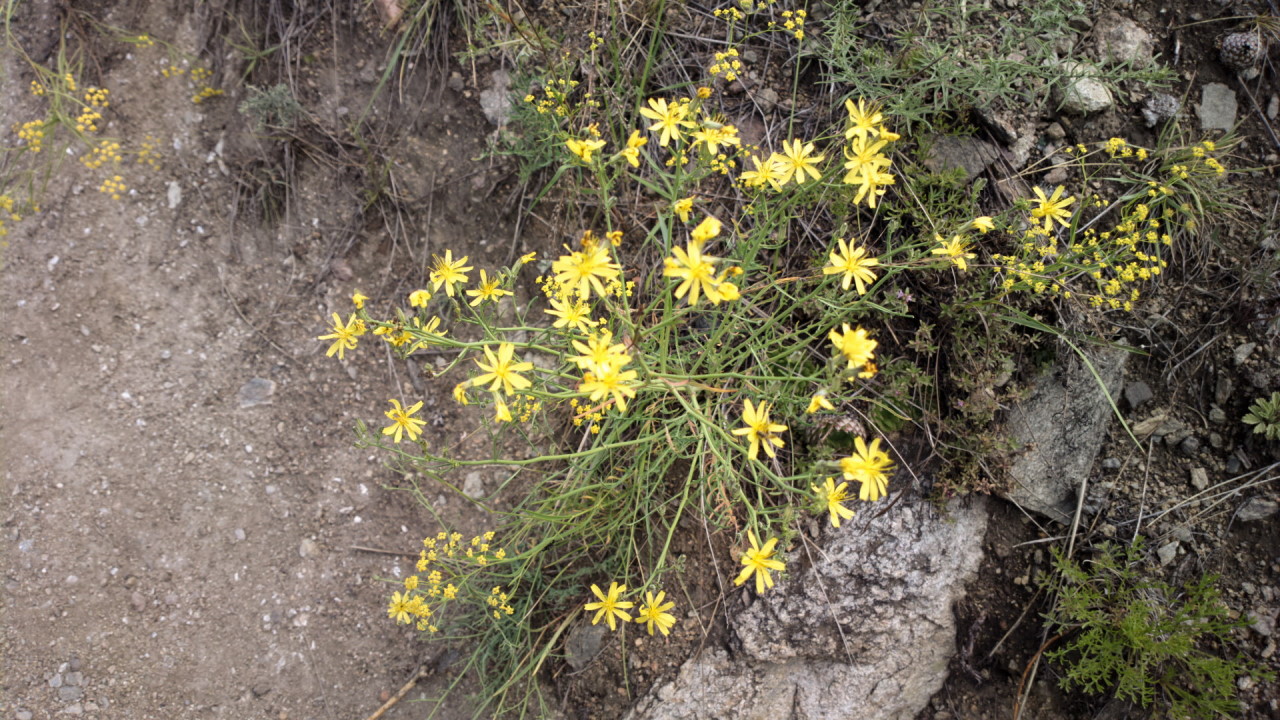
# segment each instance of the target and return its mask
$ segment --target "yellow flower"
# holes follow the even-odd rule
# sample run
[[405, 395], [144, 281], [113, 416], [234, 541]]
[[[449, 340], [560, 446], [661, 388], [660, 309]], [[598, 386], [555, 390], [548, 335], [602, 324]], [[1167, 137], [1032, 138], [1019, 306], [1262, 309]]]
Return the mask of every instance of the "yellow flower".
[[994, 223], [992, 218], [988, 216], [976, 217], [968, 224], [966, 229], [969, 228], [975, 229], [985, 234], [994, 228]]
[[466, 272], [471, 270], [471, 266], [464, 266], [469, 258], [465, 256], [455, 262], [452, 258], [451, 250], [446, 250], [445, 257], [433, 256], [435, 263], [429, 277], [435, 291], [439, 291], [443, 284], [448, 297], [454, 297], [454, 285], [458, 283], [466, 283], [468, 279]]
[[611, 631], [616, 629], [616, 618], [627, 622], [631, 621], [631, 615], [624, 611], [633, 607], [634, 603], [627, 601], [621, 601], [619, 597], [621, 593], [626, 591], [626, 586], [611, 582], [607, 596], [595, 583], [590, 588], [599, 601], [584, 604], [584, 609], [588, 611], [597, 611], [592, 621], [593, 625], [597, 625], [602, 618], [606, 619]]
[[825, 159], [823, 155], [813, 156], [814, 143], [803, 143], [798, 138], [783, 142], [783, 153], [775, 155], [775, 161], [782, 175], [780, 183], [785, 186], [791, 179], [795, 179], [796, 184], [803, 184], [806, 180], [806, 174], [815, 180], [821, 179], [821, 172], [815, 165]]
[[1046, 232], [1052, 229], [1054, 220], [1064, 227], [1068, 227], [1071, 212], [1065, 209], [1075, 201], [1074, 197], [1061, 198], [1064, 191], [1063, 186], [1058, 186], [1050, 197], [1046, 197], [1044, 192], [1037, 186], [1032, 189], [1037, 197], [1037, 206], [1031, 210], [1031, 217], [1038, 219], [1043, 219], [1043, 227]]
[[363, 309], [365, 301], [369, 299], [369, 298], [358, 291], [356, 291], [351, 298], [353, 303], [357, 309]]
[[836, 409], [828, 398], [826, 391], [820, 391], [811, 396], [811, 401], [806, 410], [806, 414], [812, 414], [817, 412], [821, 409], [833, 411]]
[[504, 296], [514, 294], [510, 291], [499, 287], [501, 277], [496, 277], [492, 279], [487, 278], [486, 271], [482, 269], [480, 272], [480, 283], [478, 289], [467, 290], [466, 295], [476, 298], [469, 303], [470, 306], [476, 306], [485, 300], [490, 300], [496, 303]]
[[825, 481], [825, 486], [821, 488], [811, 485], [813, 491], [825, 505], [830, 514], [830, 519], [833, 527], [839, 528], [842, 519], [850, 519], [855, 515], [854, 511], [841, 505], [848, 498], [846, 490], [848, 483], [843, 482], [836, 486], [833, 478], [829, 477]]
[[844, 355], [848, 362], [848, 368], [852, 369], [864, 366], [874, 358], [874, 350], [878, 344], [877, 340], [870, 339], [866, 330], [860, 327], [853, 331], [848, 323], [843, 323], [842, 332], [834, 329], [829, 333], [829, 338], [835, 347], [836, 351]]
[[701, 242], [691, 242], [685, 248], [673, 247], [672, 252], [673, 256], [664, 260], [663, 277], [678, 277], [683, 281], [676, 287], [675, 296], [678, 300], [688, 294], [689, 305], [696, 305], [701, 293], [711, 294], [716, 284], [714, 273], [714, 264], [718, 258], [703, 254]]
[[880, 171], [872, 167], [863, 167], [856, 176], [846, 175], [843, 182], [847, 184], [858, 186], [858, 190], [853, 200], [854, 205], [860, 204], [865, 197], [869, 208], [875, 208], [878, 200], [887, 190], [887, 186], [895, 183], [895, 176], [891, 173]]
[[846, 99], [845, 106], [849, 116], [850, 127], [846, 131], [845, 135], [847, 139], [860, 138], [866, 140], [870, 134], [878, 134], [879, 128], [884, 122], [882, 114], [875, 105], [867, 106], [864, 99], [860, 98], [856, 106], [851, 99]]
[[633, 130], [627, 141], [626, 146], [619, 154], [623, 156], [632, 167], [639, 167], [639, 148], [647, 143], [647, 138], [641, 135], [639, 131]]
[[619, 276], [621, 267], [612, 261], [608, 249], [598, 244], [580, 251], [574, 251], [557, 259], [552, 266], [552, 271], [556, 273], [555, 280], [562, 288], [575, 289], [584, 300], [589, 299], [591, 287], [603, 298], [607, 294], [601, 280], [611, 280]]
[[782, 178], [782, 172], [771, 156], [762, 163], [760, 159], [753, 155], [750, 160], [755, 170], [747, 170], [741, 173], [739, 178], [743, 185], [749, 188], [760, 188], [767, 184], [777, 191], [781, 191], [780, 179]]
[[586, 163], [590, 163], [594, 152], [604, 147], [606, 143], [602, 140], [581, 140], [574, 138], [570, 138], [565, 143], [568, 149]]
[[695, 124], [685, 119], [688, 113], [688, 105], [678, 101], [669, 105], [665, 99], [658, 99], [650, 98], [648, 101], [649, 107], [640, 109], [639, 114], [656, 122], [647, 129], [652, 132], [660, 131], [659, 145], [666, 148], [672, 138], [679, 140], [683, 139], [683, 129], [693, 127]]
[[874, 257], [865, 257], [867, 252], [866, 248], [852, 248], [845, 239], [841, 238], [838, 241], [839, 251], [830, 252], [830, 265], [823, 268], [823, 275], [829, 275], [843, 273], [841, 288], [846, 291], [849, 289], [851, 281], [855, 283], [858, 294], [862, 295], [866, 293], [866, 284], [875, 282], [877, 276], [870, 268], [879, 265], [878, 259]]
[[520, 257], [517, 261], [517, 265], [522, 266], [529, 263], [534, 262], [537, 258], [537, 252], [535, 251], [526, 254]]
[[634, 621], [639, 624], [646, 624], [648, 634], [653, 635], [655, 625], [664, 636], [669, 635], [670, 628], [675, 624], [676, 618], [665, 611], [674, 607], [674, 602], [663, 603], [665, 592], [661, 591], [655, 597], [652, 592], [646, 592], [644, 604], [638, 609], [638, 614]]
[[774, 583], [769, 571], [785, 571], [785, 564], [781, 561], [773, 559], [774, 550], [779, 538], [771, 538], [761, 547], [753, 531], [748, 530], [748, 537], [751, 547], [744, 552], [741, 558], [741, 562], [744, 568], [734, 581], [735, 586], [740, 586], [754, 575], [756, 580], [756, 588], [757, 594], [763, 594], [767, 588], [772, 588]]
[[386, 411], [385, 416], [393, 422], [382, 429], [382, 435], [392, 435], [395, 443], [401, 442], [402, 434], [407, 434], [411, 442], [417, 439], [421, 434], [421, 428], [425, 426], [425, 421], [411, 417], [423, 407], [423, 402], [420, 401], [406, 410], [401, 405], [398, 400], [392, 399], [388, 401], [393, 405], [393, 409]]
[[713, 216], [709, 216], [698, 224], [691, 233], [692, 240], [697, 243], [702, 244], [713, 238], [717, 237], [720, 233], [722, 228], [721, 222]]
[[464, 382], [457, 384], [453, 390], [453, 397], [458, 404], [465, 406], [469, 404], [466, 394], [466, 389], [470, 386], [471, 382], [469, 381], [464, 381]]
[[865, 138], [855, 138], [844, 151], [847, 161], [842, 166], [848, 171], [842, 180], [846, 184], [858, 184], [858, 177], [865, 172], [878, 172], [888, 169], [893, 162], [880, 152], [888, 143], [882, 139], [874, 142]]
[[721, 145], [740, 145], [737, 128], [731, 125], [717, 125], [706, 124], [693, 133], [694, 141], [703, 143], [712, 156], [717, 154]]
[[412, 307], [426, 307], [432, 296], [430, 292], [424, 289], [412, 291], [409, 296], [409, 302]]
[[494, 394], [495, 408], [495, 422], [514, 422], [513, 418], [507, 405], [501, 396]]
[[331, 334], [320, 336], [316, 339], [325, 340], [330, 338], [334, 341], [325, 353], [328, 358], [336, 353], [341, 361], [345, 351], [355, 349], [358, 342], [357, 338], [365, 332], [365, 324], [352, 313], [345, 326], [337, 313], [333, 313], [333, 325]]
[[687, 223], [694, 204], [694, 197], [690, 196], [677, 201], [672, 206], [673, 211], [683, 223]]
[[579, 392], [589, 395], [589, 399], [593, 402], [601, 401], [606, 395], [611, 395], [619, 410], [625, 413], [627, 398], [634, 398], [636, 394], [634, 387], [630, 383], [636, 379], [637, 375], [636, 371], [630, 370], [624, 371], [620, 368], [609, 365], [602, 374], [597, 375], [590, 373], [584, 376], [584, 381], [579, 387]]
[[601, 329], [599, 332], [589, 337], [586, 343], [575, 340], [571, 343], [583, 355], [570, 357], [567, 359], [579, 367], [578, 368], [596, 375], [606, 374], [612, 368], [621, 368], [627, 365], [632, 359], [622, 343], [612, 344], [612, 333], [607, 329]]
[[771, 458], [776, 456], [775, 448], [782, 448], [786, 443], [777, 435], [788, 430], [788, 426], [771, 422], [769, 415], [769, 402], [761, 402], [758, 408], [753, 403], [751, 399], [745, 399], [742, 418], [747, 427], [733, 429], [732, 434], [746, 437], [750, 443], [749, 459], [756, 460], [762, 445], [767, 455]]
[[492, 381], [489, 391], [496, 393], [501, 390], [509, 395], [518, 390], [530, 387], [531, 382], [517, 373], [533, 369], [532, 362], [512, 362], [514, 351], [514, 345], [510, 343], [500, 343], [496, 356], [490, 346], [485, 346], [483, 350], [489, 362], [488, 366], [476, 358], [475, 363], [485, 372], [471, 380], [473, 385], [480, 386]]
[[413, 606], [412, 600], [408, 591], [403, 593], [394, 592], [388, 607], [388, 617], [395, 619], [398, 624], [408, 624], [412, 622]]
[[584, 302], [580, 300], [570, 300], [562, 301], [553, 297], [550, 301], [552, 308], [543, 311], [548, 314], [559, 318], [553, 323], [553, 328], [572, 328], [588, 334], [595, 323], [591, 317], [591, 308]]
[[869, 447], [861, 436], [855, 439], [855, 454], [840, 460], [840, 466], [845, 480], [861, 482], [861, 488], [859, 496], [861, 500], [874, 502], [887, 493], [887, 471], [892, 470], [893, 464], [888, 454], [879, 449], [879, 438], [873, 440]]
[[945, 240], [939, 235], [935, 235], [935, 240], [940, 243], [942, 247], [931, 250], [931, 255], [947, 256], [961, 271], [967, 271], [967, 259], [974, 259], [976, 255], [967, 251], [968, 243], [963, 237], [956, 235], [949, 240]]

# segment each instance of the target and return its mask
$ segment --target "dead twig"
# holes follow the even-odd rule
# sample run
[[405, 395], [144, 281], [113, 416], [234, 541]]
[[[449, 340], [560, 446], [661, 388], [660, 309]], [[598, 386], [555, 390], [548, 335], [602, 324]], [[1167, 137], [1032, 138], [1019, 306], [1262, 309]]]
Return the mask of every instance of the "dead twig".
[[351, 550], [398, 557], [413, 558], [419, 557], [413, 554], [399, 551], [393, 551], [367, 547], [365, 546], [354, 545], [349, 547]]
[[428, 674], [427, 668], [423, 665], [398, 692], [372, 714], [365, 719], [368, 720], [379, 720], [387, 711], [404, 697], [416, 684], [419, 680]]

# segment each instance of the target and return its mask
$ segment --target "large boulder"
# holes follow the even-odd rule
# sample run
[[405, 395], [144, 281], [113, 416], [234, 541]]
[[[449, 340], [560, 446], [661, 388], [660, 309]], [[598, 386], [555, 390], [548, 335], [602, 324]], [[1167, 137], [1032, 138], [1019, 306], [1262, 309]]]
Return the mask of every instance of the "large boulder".
[[632, 720], [819, 720], [911, 720], [943, 685], [956, 642], [952, 607], [979, 566], [988, 513], [984, 497], [954, 501], [942, 512], [925, 501], [901, 502], [891, 508], [883, 503], [864, 509], [862, 518], [832, 533], [826, 547], [812, 551], [812, 563], [794, 553], [787, 565], [797, 570], [741, 612], [730, 612], [729, 621], [742, 652], [712, 648], [687, 661], [674, 681], [655, 688], [628, 714]]

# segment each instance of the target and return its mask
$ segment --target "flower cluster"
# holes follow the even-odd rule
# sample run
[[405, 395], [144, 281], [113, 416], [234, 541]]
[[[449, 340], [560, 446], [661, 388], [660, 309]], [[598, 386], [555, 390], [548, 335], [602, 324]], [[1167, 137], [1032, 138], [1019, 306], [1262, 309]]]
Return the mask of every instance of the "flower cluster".
[[121, 147], [118, 142], [107, 140], [101, 140], [97, 146], [87, 155], [82, 156], [80, 160], [85, 167], [92, 170], [97, 169], [108, 163], [119, 163], [121, 159]]
[[722, 79], [726, 82], [732, 82], [736, 80], [743, 67], [737, 49], [730, 47], [727, 51], [714, 53], [714, 62], [708, 69], [709, 74]]
[[434, 536], [425, 538], [415, 566], [416, 574], [405, 577], [402, 591], [393, 592], [388, 605], [388, 617], [400, 624], [415, 624], [418, 630], [437, 634], [444, 610], [453, 602], [471, 601], [488, 607], [487, 613], [495, 619], [513, 615], [515, 610], [510, 604], [512, 596], [500, 585], [490, 587], [490, 576], [486, 571], [494, 564], [508, 559], [506, 549], [492, 545], [496, 533], [490, 531], [473, 537], [465, 543], [461, 534], [441, 531]]
[[848, 144], [844, 150], [845, 159], [843, 183], [858, 188], [852, 202], [856, 205], [865, 200], [869, 208], [874, 208], [889, 186], [896, 182], [895, 177], [889, 170], [893, 161], [885, 154], [888, 144], [899, 139], [899, 135], [888, 130], [882, 112], [874, 105], [868, 105], [861, 97], [855, 106], [851, 99], [845, 102], [849, 125], [844, 134]]
[[13, 198], [7, 194], [0, 194], [0, 239], [9, 234], [8, 224], [20, 222], [22, 217], [17, 211], [17, 204]]
[[738, 287], [727, 278], [742, 274], [742, 268], [730, 265], [717, 274], [715, 267], [719, 259], [703, 252], [705, 244], [720, 235], [722, 228], [720, 221], [713, 217], [707, 217], [692, 230], [689, 242], [685, 248], [673, 247], [671, 256], [664, 260], [663, 276], [681, 280], [675, 291], [675, 298], [680, 299], [687, 297], [689, 305], [696, 305], [700, 297], [704, 297], [714, 305], [739, 299], [741, 295]]
[[524, 101], [532, 106], [539, 115], [552, 115], [558, 117], [567, 117], [577, 109], [583, 107], [598, 107], [598, 102], [593, 99], [591, 92], [584, 92], [579, 102], [575, 104], [571, 99], [580, 81], [567, 78], [557, 78], [546, 83], [541, 89], [541, 94], [529, 93], [524, 97]]
[[120, 200], [123, 194], [127, 191], [127, 187], [121, 175], [115, 175], [103, 180], [99, 187], [99, 192], [109, 195], [114, 200]]
[[635, 607], [635, 602], [620, 599], [626, 591], [626, 586], [611, 581], [607, 594], [596, 583], [590, 587], [598, 601], [584, 603], [584, 610], [596, 612], [591, 624], [596, 625], [601, 619], [605, 619], [611, 630], [617, 630], [617, 620], [645, 625], [649, 635], [653, 635], [655, 627], [666, 637], [676, 622], [676, 617], [666, 612], [674, 607], [674, 602], [665, 602], [665, 591], [659, 591], [655, 596], [653, 592], [646, 592], [645, 597], [634, 618], [627, 611]]
[[18, 136], [25, 144], [25, 148], [34, 153], [41, 152], [45, 134], [46, 121], [42, 120], [33, 120], [22, 124], [16, 131]]

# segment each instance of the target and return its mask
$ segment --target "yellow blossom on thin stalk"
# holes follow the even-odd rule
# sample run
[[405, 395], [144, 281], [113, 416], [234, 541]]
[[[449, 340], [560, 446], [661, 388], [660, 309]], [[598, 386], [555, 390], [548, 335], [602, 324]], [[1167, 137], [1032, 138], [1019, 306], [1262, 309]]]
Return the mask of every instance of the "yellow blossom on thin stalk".
[[949, 240], [944, 240], [941, 235], [935, 234], [935, 240], [942, 246], [932, 250], [930, 254], [945, 256], [962, 271], [967, 271], [967, 260], [977, 258], [974, 253], [968, 252], [968, 241], [960, 235], [955, 235]]
[[961, 230], [975, 229], [984, 234], [988, 232], [994, 228], [994, 223], [992, 218], [988, 216], [982, 216], [973, 219]]
[[399, 624], [408, 624], [413, 622], [411, 616], [413, 613], [412, 599], [409, 592], [394, 592], [388, 607], [388, 617], [393, 619]]
[[592, 287], [602, 297], [607, 295], [602, 279], [606, 281], [619, 277], [621, 267], [612, 261], [608, 248], [598, 244], [580, 251], [573, 251], [569, 254], [560, 256], [552, 265], [556, 283], [569, 290], [575, 290], [584, 300], [589, 298]]
[[400, 443], [403, 434], [407, 434], [411, 442], [415, 441], [421, 434], [421, 428], [425, 426], [425, 421], [411, 417], [423, 407], [423, 401], [419, 402], [405, 410], [398, 400], [391, 399], [392, 409], [385, 412], [386, 417], [391, 420], [392, 424], [382, 429], [382, 435], [392, 435], [394, 443]]
[[330, 357], [336, 353], [341, 361], [344, 357], [344, 352], [356, 348], [359, 336], [365, 333], [365, 324], [353, 314], [344, 325], [338, 313], [333, 313], [333, 325], [331, 334], [320, 336], [316, 339], [323, 340], [331, 339], [334, 341], [326, 352], [326, 356]]
[[691, 196], [676, 201], [672, 206], [673, 211], [682, 223], [688, 223], [693, 206], [695, 198]]
[[487, 300], [497, 303], [504, 296], [513, 295], [511, 291], [499, 287], [501, 277], [488, 278], [485, 270], [480, 269], [480, 282], [478, 288], [466, 291], [466, 295], [474, 297], [469, 305], [474, 307]]
[[515, 422], [509, 408], [502, 397], [495, 393], [494, 395], [495, 417], [495, 422]]
[[696, 305], [701, 292], [710, 295], [713, 291], [716, 283], [714, 264], [719, 259], [702, 253], [702, 243], [695, 241], [688, 244], [686, 248], [672, 247], [672, 256], [664, 259], [663, 277], [679, 277], [682, 281], [676, 288], [675, 297], [681, 300], [687, 293], [689, 305]]
[[862, 168], [855, 176], [851, 173], [844, 178], [843, 183], [857, 186], [858, 188], [852, 203], [856, 205], [866, 199], [869, 208], [875, 208], [879, 198], [887, 192], [887, 186], [895, 184], [896, 180], [892, 173], [884, 172], [868, 166]]
[[1064, 191], [1063, 186], [1057, 186], [1051, 196], [1047, 197], [1042, 189], [1037, 186], [1032, 189], [1037, 197], [1037, 206], [1030, 211], [1033, 219], [1043, 219], [1043, 227], [1046, 232], [1052, 229], [1054, 220], [1064, 227], [1069, 226], [1069, 220], [1072, 212], [1064, 209], [1076, 201], [1074, 197], [1061, 198]]
[[843, 323], [842, 331], [830, 330], [829, 338], [835, 347], [836, 351], [842, 354], [848, 361], [848, 369], [858, 368], [867, 365], [874, 357], [874, 351], [879, 342], [869, 338], [868, 332], [864, 328], [851, 329], [849, 323]]
[[634, 398], [636, 394], [635, 387], [632, 383], [638, 376], [635, 370], [625, 370], [611, 365], [603, 368], [601, 374], [587, 373], [584, 377], [584, 381], [578, 388], [580, 393], [587, 394], [592, 402], [600, 401], [607, 395], [611, 395], [620, 412], [625, 412], [627, 407], [627, 398]]
[[408, 298], [409, 302], [412, 307], [426, 307], [432, 296], [430, 292], [424, 289], [421, 289], [411, 292]]
[[737, 128], [732, 125], [722, 125], [706, 123], [693, 133], [694, 142], [702, 142], [713, 157], [718, 153], [721, 145], [740, 145]]
[[597, 625], [602, 618], [606, 619], [611, 631], [616, 629], [616, 620], [620, 619], [627, 622], [631, 621], [631, 615], [625, 611], [633, 607], [633, 602], [620, 600], [619, 596], [626, 591], [626, 586], [611, 582], [607, 595], [594, 583], [590, 588], [599, 601], [584, 604], [584, 609], [588, 611], [597, 611], [591, 625]]
[[369, 298], [358, 291], [356, 291], [352, 296], [351, 300], [357, 309], [363, 309], [365, 303]]
[[683, 130], [694, 127], [694, 123], [686, 120], [688, 112], [688, 104], [677, 101], [670, 104], [663, 98], [649, 98], [648, 102], [649, 108], [642, 107], [639, 111], [642, 116], [656, 122], [647, 129], [652, 132], [660, 132], [659, 143], [660, 147], [667, 147], [672, 138], [679, 140], [683, 139]]
[[604, 140], [594, 139], [581, 140], [574, 138], [569, 138], [565, 144], [568, 149], [585, 163], [590, 163], [594, 152], [603, 148], [606, 144]]
[[848, 113], [850, 126], [845, 133], [846, 138], [851, 140], [855, 138], [867, 139], [869, 135], [877, 134], [880, 127], [884, 121], [882, 114], [875, 105], [868, 106], [863, 98], [859, 98], [856, 107], [851, 99], [846, 99], [845, 106]]
[[697, 243], [702, 244], [716, 237], [720, 234], [722, 227], [721, 222], [713, 216], [708, 216], [694, 228], [691, 234], [692, 240]]
[[788, 426], [771, 422], [769, 415], [770, 403], [762, 401], [757, 408], [749, 398], [744, 401], [742, 419], [746, 427], [734, 429], [731, 434], [747, 437], [750, 444], [748, 455], [751, 460], [756, 460], [761, 446], [770, 458], [776, 457], [775, 447], [782, 448], [786, 443], [777, 435], [788, 430]]
[[544, 310], [544, 312], [557, 318], [553, 325], [554, 328], [571, 328], [587, 334], [596, 323], [591, 316], [591, 308], [587, 303], [577, 299], [563, 300], [552, 298], [550, 300], [551, 308]]
[[773, 588], [774, 582], [769, 571], [785, 571], [785, 563], [773, 558], [775, 548], [778, 542], [778, 538], [771, 538], [762, 547], [753, 531], [748, 530], [748, 537], [751, 547], [743, 552], [740, 563], [745, 567], [734, 581], [734, 586], [740, 586], [754, 575], [757, 595], [762, 595], [767, 588]]
[[574, 340], [571, 345], [583, 354], [567, 358], [581, 369], [598, 375], [607, 373], [610, 368], [620, 368], [625, 366], [633, 359], [626, 352], [625, 346], [621, 343], [613, 344], [612, 332], [607, 329], [602, 329], [589, 337], [586, 343]]
[[854, 516], [855, 512], [842, 504], [848, 497], [847, 490], [848, 482], [842, 482], [837, 486], [832, 477], [827, 477], [823, 487], [811, 485], [811, 490], [817, 495], [824, 505], [826, 510], [830, 513], [830, 520], [833, 527], [839, 528], [842, 519], [847, 520]]
[[825, 156], [820, 155], [814, 156], [814, 143], [804, 143], [798, 138], [783, 142], [783, 153], [773, 155], [775, 164], [779, 169], [782, 175], [780, 182], [783, 186], [794, 178], [797, 184], [803, 184], [807, 179], [806, 175], [814, 180], [821, 179], [821, 172], [815, 164], [824, 160]]
[[767, 184], [775, 191], [781, 191], [781, 180], [784, 174], [777, 164], [770, 158], [762, 162], [760, 158], [754, 155], [749, 158], [755, 169], [743, 171], [739, 177], [740, 182], [746, 187], [756, 189], [762, 188]]
[[442, 285], [445, 289], [447, 296], [453, 297], [455, 293], [454, 284], [465, 283], [469, 280], [465, 272], [470, 271], [473, 267], [464, 265], [470, 257], [464, 256], [457, 261], [453, 260], [451, 250], [446, 250], [445, 257], [433, 256], [435, 263], [429, 277], [435, 291], [439, 291]]
[[625, 148], [618, 153], [625, 158], [632, 167], [639, 167], [639, 149], [647, 143], [647, 138], [641, 135], [638, 130], [633, 130], [628, 139]]
[[496, 393], [502, 391], [509, 395], [518, 390], [530, 387], [532, 382], [517, 373], [534, 369], [531, 362], [513, 362], [514, 347], [513, 343], [500, 343], [496, 356], [489, 345], [484, 346], [483, 350], [489, 362], [487, 365], [477, 358], [475, 362], [485, 372], [472, 379], [472, 385], [481, 386], [492, 381], [489, 391]]
[[887, 493], [887, 472], [893, 469], [893, 463], [888, 454], [879, 448], [880, 438], [874, 439], [869, 446], [862, 437], [855, 437], [855, 454], [840, 460], [840, 466], [845, 480], [861, 482], [861, 489], [859, 494], [860, 500], [874, 502]]
[[834, 406], [827, 397], [827, 392], [824, 390], [816, 393], [811, 397], [811, 401], [806, 410], [806, 414], [813, 414], [822, 409], [832, 411], [836, 410]]
[[848, 291], [852, 280], [855, 284], [858, 294], [863, 296], [866, 292], [866, 284], [875, 282], [877, 276], [870, 268], [879, 265], [878, 259], [874, 257], [868, 257], [866, 248], [851, 247], [844, 238], [837, 239], [839, 250], [830, 252], [830, 265], [823, 267], [823, 275], [844, 274], [840, 285], [844, 291]]
[[651, 592], [646, 592], [645, 601], [638, 610], [638, 615], [633, 622], [646, 625], [648, 633], [652, 637], [655, 625], [664, 636], [669, 635], [669, 631], [676, 621], [675, 617], [666, 612], [675, 606], [674, 602], [663, 603], [665, 592], [660, 590], [656, 596]]

